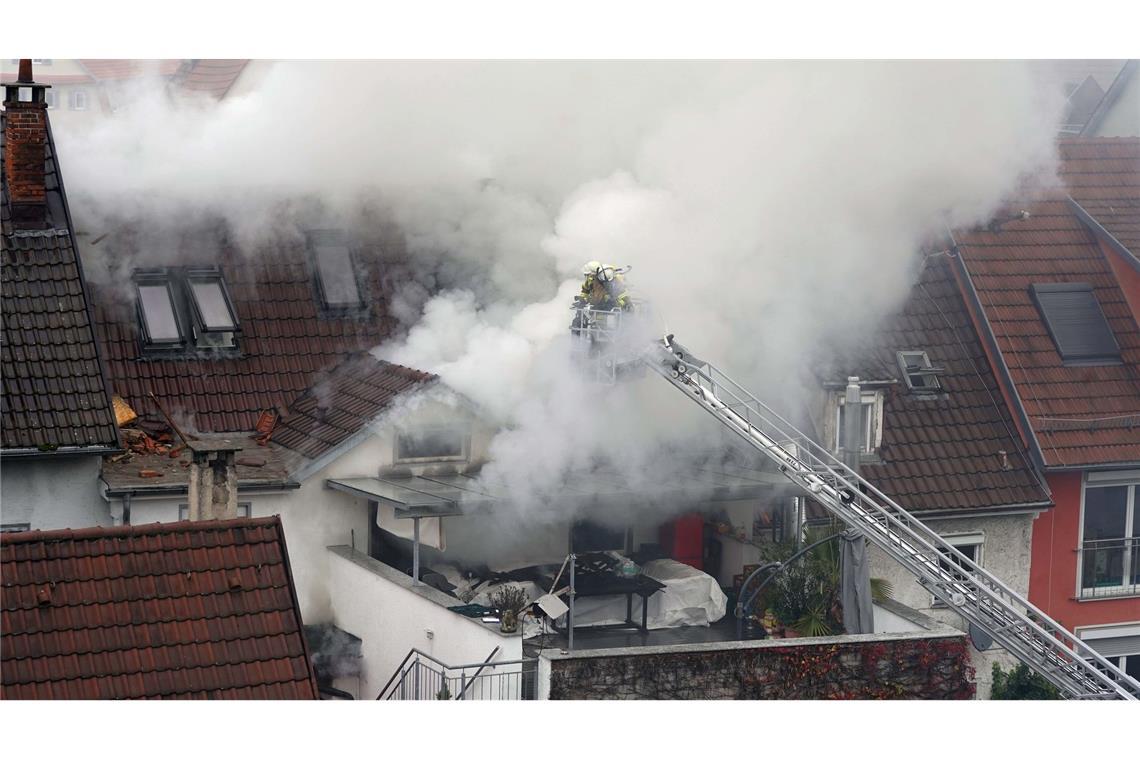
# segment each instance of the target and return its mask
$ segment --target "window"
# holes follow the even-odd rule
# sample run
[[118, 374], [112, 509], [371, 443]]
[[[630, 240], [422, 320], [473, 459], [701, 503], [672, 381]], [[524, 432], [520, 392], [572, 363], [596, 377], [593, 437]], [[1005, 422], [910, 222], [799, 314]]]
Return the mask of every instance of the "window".
[[1097, 626], [1077, 629], [1078, 636], [1101, 656], [1133, 678], [1140, 679], [1140, 623]]
[[398, 431], [396, 445], [396, 462], [433, 461], [454, 461], [467, 459], [468, 436], [465, 430], [454, 428], [422, 428], [413, 430]]
[[[239, 502], [237, 505], [237, 518], [249, 518], [251, 515], [251, 504], [247, 502]], [[179, 521], [184, 521], [189, 520], [189, 504], [179, 504], [179, 510], [178, 517]]]
[[1059, 284], [1035, 284], [1029, 289], [1061, 357], [1066, 364], [1120, 364], [1120, 349], [1101, 309], [1091, 286], [1086, 283], [1063, 283]]
[[899, 351], [897, 357], [902, 375], [906, 382], [909, 389], [920, 394], [931, 394], [940, 391], [942, 387], [938, 375], [943, 371], [932, 367], [929, 357], [925, 351]]
[[42, 65], [44, 66], [51, 65], [54, 59], [31, 59], [34, 66], [35, 65]]
[[88, 109], [88, 95], [86, 89], [75, 89], [70, 94], [70, 110], [83, 111]]
[[1137, 502], [1140, 482], [1126, 482], [1130, 475], [1114, 475], [1110, 473], [1089, 473], [1083, 492], [1079, 577], [1079, 594], [1082, 599], [1140, 594], [1140, 509]]
[[171, 268], [156, 270], [136, 270], [135, 276], [144, 348], [166, 351], [232, 349], [237, 347], [236, 335], [241, 329], [221, 272], [215, 269], [191, 268]]
[[[943, 540], [952, 546], [972, 562], [980, 566], [982, 562], [982, 549], [984, 542], [984, 535], [980, 533], [949, 535], [942, 536]], [[968, 570], [959, 557], [944, 551], [945, 559], [940, 560], [940, 566], [945, 570], [953, 572], [960, 570]], [[946, 607], [945, 603], [936, 598], [932, 598], [932, 607]]]
[[[876, 392], [861, 392], [862, 421], [860, 440], [861, 452], [865, 454], [874, 453], [878, 448], [881, 442], [882, 426], [881, 428], [882, 396]], [[843, 451], [843, 433], [846, 422], [846, 414], [845, 410], [846, 402], [845, 394], [839, 392], [836, 396], [836, 409], [834, 417], [833, 450], [838, 453]]]
[[310, 247], [315, 266], [320, 294], [324, 307], [330, 310], [349, 310], [362, 308], [363, 304], [357, 279], [352, 254], [342, 232], [334, 230], [317, 230], [309, 233]]
[[49, 88], [44, 91], [45, 101], [49, 109], [57, 108], [58, 102], [58, 97], [55, 91]]
[[136, 280], [139, 313], [145, 345], [152, 347], [168, 348], [180, 346], [183, 341], [182, 333], [177, 316], [173, 293], [169, 279], [161, 276], [144, 275]]
[[10, 533], [21, 532], [30, 530], [30, 523], [5, 523], [0, 526], [0, 532], [5, 533]]

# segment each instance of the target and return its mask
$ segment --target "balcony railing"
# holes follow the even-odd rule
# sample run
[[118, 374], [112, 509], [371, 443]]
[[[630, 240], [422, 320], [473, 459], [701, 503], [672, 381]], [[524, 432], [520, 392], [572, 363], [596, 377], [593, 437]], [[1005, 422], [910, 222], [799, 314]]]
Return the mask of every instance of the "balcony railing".
[[1081, 573], [1080, 599], [1091, 599], [1140, 595], [1140, 538], [1086, 540], [1078, 550]]

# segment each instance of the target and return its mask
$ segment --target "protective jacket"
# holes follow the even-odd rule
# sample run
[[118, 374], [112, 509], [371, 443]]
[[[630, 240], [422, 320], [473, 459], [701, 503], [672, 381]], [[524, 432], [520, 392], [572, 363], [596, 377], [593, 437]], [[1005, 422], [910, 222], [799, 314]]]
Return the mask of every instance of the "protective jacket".
[[582, 301], [597, 309], [628, 309], [630, 298], [626, 288], [623, 275], [617, 274], [612, 281], [607, 282], [593, 274], [588, 274], [585, 279], [578, 297]]

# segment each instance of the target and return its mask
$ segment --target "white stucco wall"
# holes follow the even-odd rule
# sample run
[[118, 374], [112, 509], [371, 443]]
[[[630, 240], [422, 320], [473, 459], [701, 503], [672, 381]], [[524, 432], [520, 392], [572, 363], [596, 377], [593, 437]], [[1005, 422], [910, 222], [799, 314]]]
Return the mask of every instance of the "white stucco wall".
[[[925, 524], [943, 536], [978, 533], [983, 535], [981, 566], [1023, 596], [1028, 596], [1032, 523], [1036, 513], [1016, 515], [923, 520]], [[969, 625], [955, 612], [944, 607], [932, 607], [932, 595], [920, 586], [912, 574], [884, 553], [871, 546], [871, 576], [888, 579], [893, 587], [893, 599], [939, 621], [966, 631]], [[977, 699], [988, 699], [992, 684], [992, 665], [997, 661], [1005, 670], [1018, 661], [998, 647], [982, 653], [970, 646], [972, 665], [976, 669]]]
[[1135, 72], [1127, 82], [1123, 90], [1094, 133], [1096, 137], [1131, 137], [1140, 136], [1140, 72]]
[[501, 634], [495, 625], [485, 624], [447, 610], [448, 606], [458, 604], [457, 600], [427, 586], [413, 585], [410, 577], [345, 546], [336, 546], [327, 551], [331, 596], [332, 622], [340, 628], [362, 639], [362, 671], [358, 699], [374, 699], [411, 649], [416, 648], [452, 666], [484, 661], [496, 647], [501, 648], [494, 661], [519, 660], [522, 656], [521, 636]]
[[107, 504], [100, 495], [98, 478], [101, 458], [97, 456], [59, 456], [0, 459], [0, 522], [7, 524], [29, 523], [32, 530], [48, 530], [66, 528], [80, 528], [112, 524]]

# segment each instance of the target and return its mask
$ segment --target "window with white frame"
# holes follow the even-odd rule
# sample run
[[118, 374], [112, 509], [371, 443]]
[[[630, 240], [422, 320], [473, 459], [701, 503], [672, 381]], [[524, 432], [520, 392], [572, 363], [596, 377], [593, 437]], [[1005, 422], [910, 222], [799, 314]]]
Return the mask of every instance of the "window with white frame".
[[933, 394], [943, 390], [939, 377], [943, 370], [932, 367], [930, 358], [925, 351], [898, 351], [897, 358], [900, 369], [908, 388], [918, 394]]
[[[940, 537], [977, 566], [982, 566], [982, 553], [984, 542], [984, 534], [980, 533], [944, 535]], [[940, 560], [940, 567], [957, 575], [961, 575], [961, 571], [970, 572], [969, 568], [960, 557], [944, 550], [940, 549], [945, 557]], [[935, 597], [932, 601], [932, 607], [946, 607], [945, 603]]]
[[[251, 515], [251, 504], [248, 502], [239, 502], [237, 505], [237, 518], [249, 518]], [[189, 504], [179, 504], [178, 521], [185, 521], [189, 519]]]
[[1081, 639], [1104, 658], [1131, 677], [1140, 679], [1140, 622], [1132, 623], [1078, 628], [1076, 632]]
[[1125, 473], [1088, 473], [1083, 489], [1078, 590], [1082, 599], [1140, 594], [1140, 479], [1140, 472], [1133, 471]]
[[[862, 453], [866, 454], [876, 452], [881, 443], [882, 431], [882, 394], [874, 391], [862, 391], [861, 396], [862, 414], [860, 436], [860, 445]], [[846, 421], [846, 398], [844, 393], [837, 393], [835, 397], [835, 410], [833, 418], [834, 431], [832, 436], [833, 452], [843, 452], [844, 432]]]
[[89, 105], [88, 98], [88, 92], [84, 89], [75, 89], [70, 94], [70, 110], [83, 111], [87, 110]]
[[30, 530], [30, 523], [4, 523], [0, 525], [0, 533], [21, 532]]
[[49, 88], [44, 91], [45, 101], [48, 108], [51, 109], [57, 108], [58, 104], [58, 97], [55, 91]]
[[463, 461], [467, 459], [469, 436], [465, 429], [454, 427], [424, 427], [397, 431], [395, 457], [397, 463], [436, 461]]

